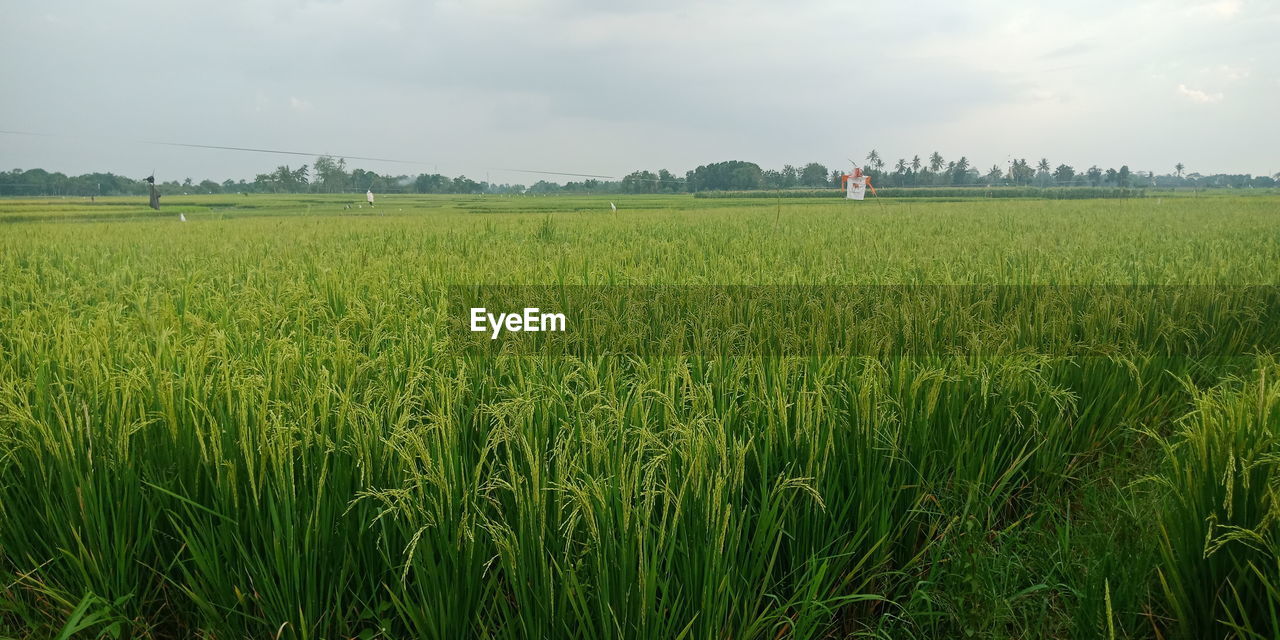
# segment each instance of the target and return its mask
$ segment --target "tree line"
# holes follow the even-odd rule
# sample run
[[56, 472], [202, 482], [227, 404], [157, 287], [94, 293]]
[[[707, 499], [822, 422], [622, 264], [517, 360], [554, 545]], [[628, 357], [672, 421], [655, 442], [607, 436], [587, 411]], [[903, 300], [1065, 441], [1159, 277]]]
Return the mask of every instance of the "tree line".
[[[965, 156], [949, 161], [936, 151], [923, 158], [915, 154], [911, 159], [901, 158], [890, 164], [877, 151], [871, 150], [861, 168], [878, 187], [998, 186], [1162, 188], [1268, 188], [1280, 185], [1280, 173], [1270, 176], [1256, 176], [1249, 174], [1213, 174], [1186, 173], [1184, 163], [1178, 162], [1171, 173], [1159, 175], [1149, 171], [1133, 171], [1127, 165], [1104, 169], [1096, 165], [1081, 170], [1064, 163], [1053, 166], [1046, 157], [1034, 163], [1024, 158], [1010, 160], [1005, 166], [995, 164], [983, 172]], [[636, 172], [629, 192], [698, 191], [841, 187], [843, 171], [829, 169], [820, 163], [809, 163], [799, 168], [786, 164], [781, 170], [763, 169], [753, 162], [729, 161], [700, 166], [685, 174], [683, 188], [670, 189], [665, 182], [648, 180], [653, 174], [649, 172]]]
[[1184, 163], [1176, 162], [1171, 173], [1158, 175], [1151, 171], [1133, 171], [1128, 165], [1104, 169], [1096, 165], [1080, 169], [1064, 163], [1054, 165], [1045, 157], [1034, 163], [1025, 158], [1010, 159], [1004, 166], [996, 163], [983, 172], [964, 156], [948, 162], [937, 150], [923, 160], [916, 154], [909, 160], [901, 157], [890, 165], [875, 149], [867, 154], [862, 170], [872, 176], [874, 184], [897, 187], [928, 186], [1019, 186], [1060, 187], [1085, 186], [1095, 187], [1210, 188], [1265, 188], [1280, 185], [1280, 173], [1270, 176], [1254, 176], [1250, 174], [1216, 174], [1207, 176], [1196, 173], [1186, 174]]
[[[400, 175], [385, 175], [359, 168], [347, 169], [345, 159], [321, 156], [312, 164], [293, 167], [283, 164], [272, 171], [256, 175], [252, 181], [227, 179], [221, 182], [208, 179], [196, 182], [191, 178], [156, 182], [157, 188], [165, 195], [236, 193], [362, 193], [369, 190], [379, 193], [437, 193], [460, 194], [525, 192], [523, 185], [497, 185], [471, 179], [465, 176], [449, 177], [438, 174]], [[0, 195], [19, 196], [25, 195], [84, 196], [147, 195], [147, 182], [141, 178], [131, 178], [109, 173], [93, 173], [75, 176], [38, 169], [14, 170], [0, 174]]]
[[[544, 179], [529, 186], [518, 184], [494, 184], [462, 176], [450, 177], [439, 174], [389, 175], [357, 168], [347, 169], [346, 159], [324, 156], [295, 168], [283, 164], [272, 171], [255, 175], [254, 180], [173, 180], [156, 182], [163, 194], [274, 193], [364, 193], [479, 194], [631, 193], [648, 194], [718, 191], [805, 189], [840, 187], [842, 171], [814, 162], [798, 166], [788, 164], [779, 169], [764, 169], [752, 162], [733, 160], [701, 165], [680, 177], [667, 169], [635, 171], [618, 180], [585, 179], [562, 184]], [[1266, 188], [1280, 186], [1280, 172], [1273, 176], [1245, 174], [1213, 174], [1187, 173], [1181, 161], [1168, 174], [1132, 170], [1127, 166], [1103, 169], [1096, 165], [1080, 170], [1063, 162], [1054, 166], [1045, 157], [1033, 163], [1022, 157], [983, 171], [964, 156], [948, 161], [936, 150], [923, 159], [918, 155], [889, 163], [873, 149], [861, 168], [880, 187], [992, 186], [1186, 188]], [[103, 172], [72, 176], [40, 169], [16, 170], [0, 173], [0, 196], [73, 196], [146, 195], [146, 181]]]

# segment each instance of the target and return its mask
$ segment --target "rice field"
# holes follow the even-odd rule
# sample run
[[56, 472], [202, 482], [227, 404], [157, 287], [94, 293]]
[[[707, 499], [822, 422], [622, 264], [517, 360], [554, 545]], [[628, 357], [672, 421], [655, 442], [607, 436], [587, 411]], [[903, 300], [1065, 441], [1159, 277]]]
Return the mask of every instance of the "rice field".
[[[206, 638], [210, 639], [455, 638], [1273, 638], [1280, 631], [1280, 341], [1273, 332], [1280, 272], [1280, 197], [1177, 197], [1158, 193], [1131, 199], [838, 200], [793, 198], [380, 196], [377, 208], [346, 208], [348, 196], [170, 196], [157, 214], [136, 199], [0, 200], [0, 638]], [[578, 352], [471, 348], [458, 330], [457, 290], [487, 285], [522, 285], [602, 300], [647, 287], [817, 287], [910, 287], [1052, 292], [1053, 313], [977, 305], [958, 317], [917, 298], [889, 308], [875, 321], [822, 330], [859, 339], [817, 352], [790, 333], [748, 328], [747, 339], [664, 353], [610, 349], [610, 340]], [[708, 335], [734, 329], [678, 309], [633, 322]], [[972, 348], [901, 349], [899, 327], [926, 334], [944, 324]], [[1025, 337], [1051, 325], [1068, 350]], [[1107, 298], [1113, 287], [1140, 287], [1156, 295]]]

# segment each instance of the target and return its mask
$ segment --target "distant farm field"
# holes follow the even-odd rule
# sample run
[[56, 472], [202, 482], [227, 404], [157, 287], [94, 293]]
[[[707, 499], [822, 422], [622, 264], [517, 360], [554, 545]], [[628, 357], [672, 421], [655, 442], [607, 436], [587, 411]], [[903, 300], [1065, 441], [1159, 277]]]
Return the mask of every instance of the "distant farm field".
[[[1280, 281], [1280, 197], [1149, 195], [1099, 200], [704, 198], [685, 196], [380, 196], [372, 209], [358, 196], [166, 196], [158, 213], [137, 198], [0, 200], [0, 638], [841, 638], [845, 637], [1136, 638], [1275, 637], [1280, 613], [1280, 344], [1269, 331]], [[751, 343], [668, 356], [600, 350], [578, 355], [468, 351], [457, 337], [447, 300], [459, 286], [518, 285], [566, 288], [605, 300], [623, 287], [702, 286], [924, 287], [928, 293], [984, 286], [956, 330], [967, 349], [805, 350], [804, 339], [752, 327]], [[900, 325], [924, 336], [950, 316], [929, 298], [888, 308], [861, 343], [891, 344]], [[735, 330], [658, 312], [643, 321], [701, 334]], [[1052, 317], [999, 312], [1020, 308], [1027, 290], [1058, 304]], [[1034, 331], [1052, 325], [1069, 349], [1049, 348]]]

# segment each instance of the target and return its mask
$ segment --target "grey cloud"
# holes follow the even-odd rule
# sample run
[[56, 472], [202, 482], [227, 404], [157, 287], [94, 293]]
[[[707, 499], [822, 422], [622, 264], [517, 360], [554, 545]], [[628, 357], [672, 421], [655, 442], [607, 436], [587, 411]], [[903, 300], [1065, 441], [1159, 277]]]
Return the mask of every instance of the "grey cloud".
[[[1207, 21], [1187, 2], [1161, 0], [1122, 8], [1097, 0], [1058, 7], [1027, 7], [985, 0], [963, 4], [931, 0], [906, 7], [894, 2], [656, 2], [613, 5], [577, 0], [452, 2], [297, 0], [174, 3], [138, 0], [87, 4], [58, 0], [13, 2], [0, 29], [0, 128], [304, 149], [389, 157], [421, 158], [444, 170], [476, 174], [494, 165], [541, 163], [606, 174], [662, 166], [677, 170], [742, 154], [768, 165], [813, 160], [840, 163], [851, 147], [875, 147], [895, 157], [938, 149], [985, 164], [1013, 155], [1067, 155], [1089, 141], [1094, 155], [1075, 162], [1169, 163], [1150, 150], [1168, 148], [1162, 139], [1133, 137], [1132, 119], [1245, 129], [1278, 101], [1278, 86], [1259, 73], [1234, 81], [1230, 99], [1188, 113], [1172, 86], [1205, 84], [1195, 68], [1262, 67], [1256, 60], [1276, 60], [1276, 11], [1246, 1], [1235, 16]], [[242, 177], [294, 159], [194, 151], [179, 153], [97, 142], [10, 143], [0, 140], [0, 164], [76, 171], [117, 169], [163, 159], [183, 174]], [[1183, 154], [1235, 159], [1221, 170], [1267, 170], [1264, 150], [1216, 148], [1211, 139], [1197, 139]], [[1234, 109], [1225, 125], [1217, 110]]]

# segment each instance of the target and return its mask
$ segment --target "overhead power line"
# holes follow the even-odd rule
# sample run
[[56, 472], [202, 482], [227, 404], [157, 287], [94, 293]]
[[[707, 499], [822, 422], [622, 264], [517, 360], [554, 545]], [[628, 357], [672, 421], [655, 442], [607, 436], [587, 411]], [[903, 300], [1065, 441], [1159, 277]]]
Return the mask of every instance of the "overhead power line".
[[490, 170], [498, 171], [502, 171], [551, 175], [556, 175], [608, 179], [615, 180], [620, 178], [616, 176], [598, 175], [593, 174], [573, 173], [558, 172], [537, 170], [502, 168], [495, 167]]
[[[310, 157], [329, 157], [410, 165], [419, 167], [436, 166], [436, 163], [413, 160], [331, 153], [304, 152], [288, 150], [181, 142], [114, 138], [99, 136], [88, 136], [8, 130], [0, 130], [0, 134], [22, 136], [74, 139], [94, 138], [122, 143], [127, 143], [186, 148], [217, 150]], [[617, 176], [556, 171], [492, 167], [488, 170], [535, 174], [618, 180]]]

